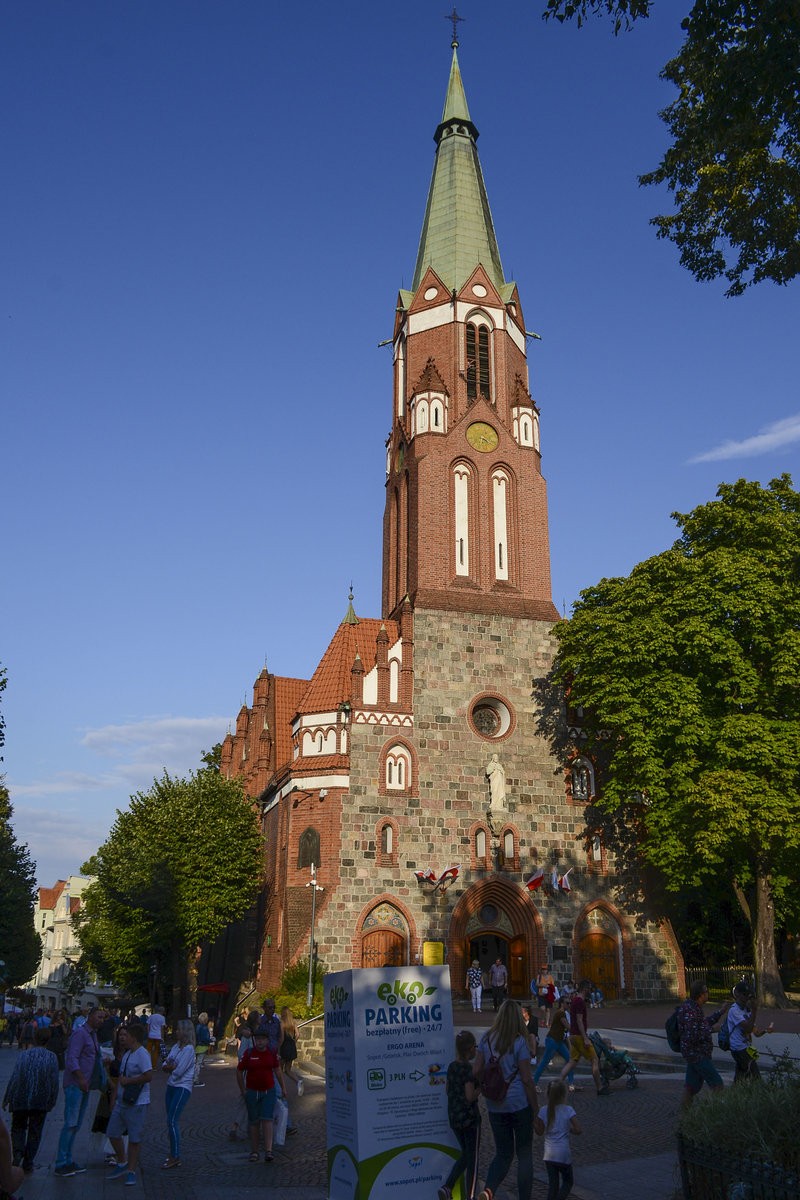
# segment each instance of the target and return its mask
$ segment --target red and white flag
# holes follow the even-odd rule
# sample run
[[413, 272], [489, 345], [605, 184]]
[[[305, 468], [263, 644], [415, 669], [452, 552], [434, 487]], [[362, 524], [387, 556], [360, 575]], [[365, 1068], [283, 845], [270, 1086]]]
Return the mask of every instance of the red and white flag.
[[445, 883], [452, 882], [458, 877], [460, 870], [460, 864], [456, 865], [452, 865], [444, 871], [436, 882], [437, 887]]
[[525, 884], [526, 888], [530, 891], [536, 890], [541, 887], [544, 880], [544, 868], [539, 868], [530, 878]]
[[436, 874], [433, 868], [427, 868], [429, 869], [415, 871], [414, 873], [417, 879], [421, 882], [432, 883], [436, 883]]
[[559, 885], [560, 889], [564, 892], [570, 892], [571, 888], [568, 880], [568, 876], [572, 869], [573, 868], [569, 868], [565, 873], [559, 880]]

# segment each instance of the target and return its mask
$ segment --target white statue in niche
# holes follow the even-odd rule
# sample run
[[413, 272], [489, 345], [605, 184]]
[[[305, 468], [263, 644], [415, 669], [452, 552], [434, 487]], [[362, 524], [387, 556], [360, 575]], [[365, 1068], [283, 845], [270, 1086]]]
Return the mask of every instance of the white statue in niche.
[[494, 752], [486, 768], [486, 775], [489, 781], [491, 800], [491, 810], [505, 809], [505, 771], [499, 759], [498, 754]]

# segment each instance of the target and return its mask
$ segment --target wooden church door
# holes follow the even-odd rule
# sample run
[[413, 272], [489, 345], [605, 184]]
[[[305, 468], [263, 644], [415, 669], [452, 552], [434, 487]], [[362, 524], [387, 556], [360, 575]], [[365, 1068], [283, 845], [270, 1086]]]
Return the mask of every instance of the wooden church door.
[[617, 1000], [619, 993], [619, 977], [618, 948], [614, 939], [605, 933], [593, 932], [584, 936], [580, 942], [580, 977], [588, 979], [599, 986], [606, 1000]]
[[375, 967], [398, 966], [403, 965], [405, 940], [400, 934], [390, 929], [378, 929], [364, 935], [362, 942], [362, 967]]

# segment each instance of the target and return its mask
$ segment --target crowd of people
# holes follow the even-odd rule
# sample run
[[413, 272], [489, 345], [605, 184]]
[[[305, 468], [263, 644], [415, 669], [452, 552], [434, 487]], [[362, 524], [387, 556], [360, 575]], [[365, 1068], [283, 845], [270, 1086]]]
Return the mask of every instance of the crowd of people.
[[[575, 1082], [574, 1068], [583, 1060], [589, 1065], [598, 1096], [608, 1096], [610, 1089], [601, 1074], [597, 1052], [589, 1037], [587, 1009], [602, 1006], [602, 993], [588, 980], [568, 984], [559, 992], [545, 962], [531, 983], [531, 1002], [523, 1005], [501, 998], [492, 1027], [477, 1041], [472, 1031], [462, 1030], [455, 1039], [456, 1056], [447, 1073], [448, 1120], [461, 1150], [438, 1193], [439, 1200], [450, 1200], [458, 1180], [463, 1178], [463, 1195], [470, 1200], [492, 1200], [516, 1157], [519, 1200], [531, 1200], [534, 1134], [543, 1138], [543, 1160], [548, 1182], [547, 1200], [566, 1200], [573, 1187], [570, 1137], [582, 1133], [576, 1112], [569, 1102], [569, 1093], [582, 1090]], [[733, 999], [707, 1016], [708, 986], [703, 982], [693, 982], [688, 997], [675, 1013], [680, 1050], [686, 1062], [683, 1103], [686, 1107], [705, 1084], [716, 1091], [724, 1083], [712, 1059], [712, 1035], [718, 1024], [723, 1030], [720, 1047], [729, 1049], [735, 1065], [734, 1083], [760, 1078], [752, 1038], [771, 1032], [773, 1027], [758, 1028], [755, 992], [745, 980], [733, 988]], [[482, 1191], [477, 1188], [481, 1122], [478, 1100], [483, 1094], [495, 1148]], [[542, 1098], [537, 1085], [556, 1054], [565, 1061]], [[467, 982], [473, 1011], [480, 1011], [480, 990], [468, 971]], [[540, 1029], [546, 1033], [543, 1049], [538, 1042]], [[599, 1048], [615, 1049], [605, 1038]], [[498, 999], [493, 983], [493, 999]]]
[[[4, 1016], [0, 1036], [20, 1050], [5, 1092], [2, 1109], [12, 1112], [11, 1135], [0, 1121], [0, 1188], [10, 1194], [34, 1168], [45, 1121], [63, 1091], [64, 1110], [54, 1170], [56, 1177], [69, 1177], [84, 1173], [87, 1168], [74, 1160], [74, 1144], [96, 1094], [92, 1132], [105, 1135], [107, 1176], [134, 1187], [139, 1181], [139, 1158], [151, 1101], [151, 1082], [158, 1070], [168, 1075], [164, 1099], [169, 1152], [161, 1167], [168, 1171], [181, 1166], [180, 1117], [195, 1087], [202, 1087], [201, 1069], [222, 1028], [207, 1012], [201, 1012], [196, 1021], [179, 1020], [170, 1040], [163, 1007], [157, 1005], [141, 1015], [86, 1005], [72, 1020], [65, 1012], [46, 1013], [42, 1010]], [[235, 1141], [246, 1126], [251, 1148], [250, 1161], [259, 1161], [259, 1143], [263, 1141], [265, 1162], [272, 1162], [273, 1139], [297, 1132], [289, 1120], [287, 1079], [303, 1094], [303, 1078], [296, 1072], [297, 1026], [288, 1007], [277, 1017], [273, 998], [267, 997], [260, 1011], [241, 1011], [233, 1033], [239, 1056], [237, 1078], [243, 1111], [237, 1111], [231, 1136]]]

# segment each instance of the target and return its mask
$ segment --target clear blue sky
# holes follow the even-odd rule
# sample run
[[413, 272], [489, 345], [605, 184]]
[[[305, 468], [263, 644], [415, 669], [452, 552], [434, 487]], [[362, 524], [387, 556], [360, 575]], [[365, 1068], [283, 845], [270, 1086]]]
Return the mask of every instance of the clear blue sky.
[[[2, 297], [3, 519], [0, 659], [7, 667], [5, 764], [18, 836], [29, 843], [44, 885], [75, 871], [104, 838], [118, 808], [164, 768], [183, 774], [225, 733], [265, 661], [277, 674], [310, 674], [346, 609], [351, 578], [359, 615], [379, 615], [384, 446], [391, 415], [390, 337], [397, 289], [411, 281], [451, 55], [445, 3], [282, 5], [253, 0], [93, 0], [7, 0], [0, 17]], [[569, 608], [581, 589], [667, 547], [675, 535], [669, 514], [709, 500], [721, 480], [799, 475], [798, 288], [763, 285], [738, 300], [725, 300], [722, 285], [696, 284], [647, 222], [670, 201], [635, 178], [657, 164], [667, 134], [656, 113], [674, 94], [657, 72], [680, 45], [682, 3], [658, 0], [655, 17], [618, 39], [602, 20], [581, 29], [540, 21], [541, 1], [464, 2], [459, 55], [505, 270], [520, 286], [527, 327], [543, 336], [530, 350], [531, 389], [541, 407], [543, 463], [549, 486], [554, 601]]]

